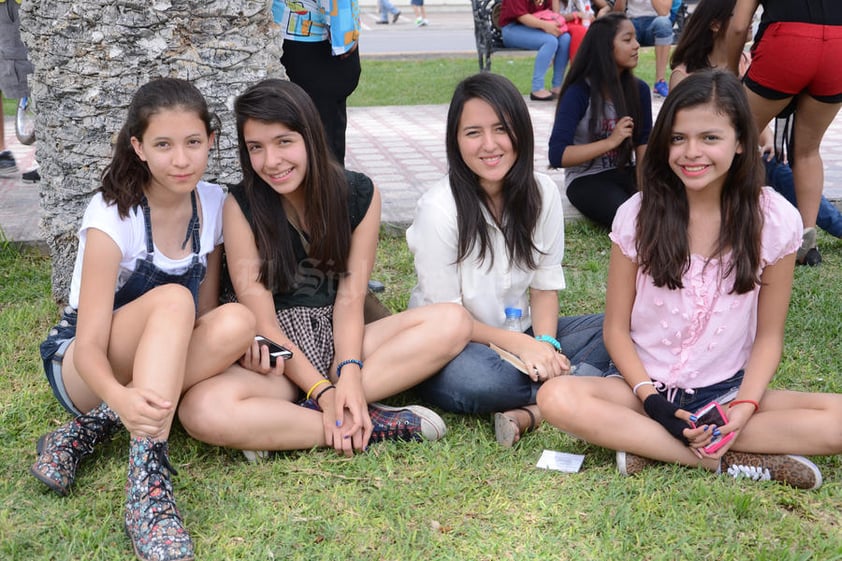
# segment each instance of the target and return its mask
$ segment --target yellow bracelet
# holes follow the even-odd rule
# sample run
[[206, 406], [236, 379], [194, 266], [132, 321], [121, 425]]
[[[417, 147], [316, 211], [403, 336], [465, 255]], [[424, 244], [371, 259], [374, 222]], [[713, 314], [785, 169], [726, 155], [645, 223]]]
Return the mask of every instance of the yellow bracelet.
[[331, 382], [328, 380], [323, 378], [313, 384], [307, 392], [306, 395], [305, 400], [309, 400], [314, 390], [320, 386], [324, 384], [328, 384]]

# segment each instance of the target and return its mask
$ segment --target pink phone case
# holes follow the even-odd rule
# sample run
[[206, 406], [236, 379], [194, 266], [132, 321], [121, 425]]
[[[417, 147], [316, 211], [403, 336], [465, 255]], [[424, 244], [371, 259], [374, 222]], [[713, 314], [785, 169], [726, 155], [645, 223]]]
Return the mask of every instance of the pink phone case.
[[[715, 400], [706, 405], [696, 412], [697, 422], [689, 422], [693, 428], [714, 423], [719, 428], [728, 422], [727, 416], [721, 406]], [[702, 448], [705, 453], [712, 454], [719, 450], [720, 448], [733, 439], [735, 433], [728, 433], [727, 435], [714, 440], [707, 446]]]

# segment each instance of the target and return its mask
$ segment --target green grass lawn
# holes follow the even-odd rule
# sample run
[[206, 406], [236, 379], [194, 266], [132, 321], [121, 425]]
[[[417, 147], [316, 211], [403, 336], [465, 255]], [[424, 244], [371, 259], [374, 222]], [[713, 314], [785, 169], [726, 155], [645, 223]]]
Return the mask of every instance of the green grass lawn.
[[[171, 439], [171, 459], [180, 474], [173, 479], [178, 503], [196, 543], [197, 559], [210, 560], [523, 560], [714, 560], [821, 561], [842, 558], [842, 464], [839, 457], [815, 458], [826, 478], [823, 488], [809, 493], [770, 483], [739, 481], [669, 465], [654, 466], [636, 477], [622, 478], [615, 470], [613, 453], [574, 439], [546, 425], [508, 451], [496, 447], [490, 417], [443, 414], [449, 428], [446, 438], [436, 443], [376, 444], [366, 453], [347, 460], [325, 450], [284, 453], [263, 464], [249, 465], [239, 452], [197, 443], [177, 428]], [[57, 497], [28, 475], [37, 436], [69, 419], [52, 396], [38, 357], [38, 345], [58, 316], [58, 307], [50, 298], [50, 261], [0, 243], [0, 438], [4, 452], [0, 461], [0, 560], [132, 559], [131, 547], [122, 529], [128, 436], [121, 434], [82, 466], [74, 491], [66, 498]], [[787, 329], [784, 359], [774, 386], [817, 391], [842, 391], [840, 342], [842, 242], [822, 236], [823, 265], [814, 269], [798, 268]], [[568, 287], [561, 295], [563, 314], [595, 312], [602, 310], [609, 243], [605, 233], [581, 222], [568, 225], [565, 262]], [[388, 284], [385, 300], [395, 311], [403, 308], [414, 280], [411, 259], [403, 239], [383, 235], [374, 276]], [[543, 448], [586, 455], [580, 474], [562, 474], [534, 468]], [[399, 402], [414, 400], [411, 393], [397, 398]]]
[[[464, 58], [449, 58], [392, 60], [362, 59], [362, 76], [359, 85], [348, 101], [349, 106], [370, 106], [448, 104], [455, 86], [464, 78], [479, 71], [476, 57]], [[497, 53], [492, 58], [492, 71], [508, 77], [525, 94], [529, 93], [535, 55]], [[640, 60], [636, 75], [651, 85], [654, 81], [654, 48], [641, 48]]]

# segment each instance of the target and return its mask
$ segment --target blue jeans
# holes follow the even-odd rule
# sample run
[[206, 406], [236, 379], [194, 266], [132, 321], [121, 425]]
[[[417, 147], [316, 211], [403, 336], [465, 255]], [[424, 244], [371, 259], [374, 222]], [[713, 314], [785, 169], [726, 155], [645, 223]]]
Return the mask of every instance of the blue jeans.
[[[501, 411], [536, 403], [536, 395], [540, 385], [500, 358], [498, 354], [485, 345], [477, 343], [469, 343], [465, 349], [445, 366], [439, 373], [420, 384], [416, 389], [423, 400], [447, 411], [466, 414], [483, 414]], [[602, 376], [609, 370], [610, 359], [603, 343], [603, 314], [559, 318], [556, 337], [571, 364], [576, 366], [576, 375]], [[525, 333], [532, 335], [531, 329]]]
[[641, 46], [653, 46], [671, 45], [673, 41], [673, 23], [669, 16], [642, 16], [640, 17], [632, 18], [631, 21], [635, 29], [637, 39]]
[[381, 17], [381, 21], [388, 21], [389, 14], [393, 15], [400, 12], [389, 0], [378, 0], [378, 10]]
[[[788, 200], [793, 206], [797, 206], [794, 182], [792, 171], [788, 165], [780, 162], [774, 157], [770, 162], [764, 159], [766, 170], [766, 183], [771, 186]], [[816, 224], [828, 233], [838, 238], [842, 238], [842, 213], [822, 195], [820, 202]]]
[[507, 47], [518, 48], [537, 51], [533, 72], [531, 91], [535, 92], [545, 88], [545, 76], [551, 63], [553, 64], [552, 88], [560, 88], [569, 58], [570, 34], [566, 32], [557, 37], [543, 31], [514, 22], [506, 25], [502, 30], [503, 43]]

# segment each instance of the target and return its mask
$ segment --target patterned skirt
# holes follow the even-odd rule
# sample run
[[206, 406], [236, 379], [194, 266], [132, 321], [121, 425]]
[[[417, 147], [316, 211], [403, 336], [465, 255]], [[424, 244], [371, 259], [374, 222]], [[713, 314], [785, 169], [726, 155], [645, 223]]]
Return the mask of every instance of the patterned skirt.
[[333, 309], [332, 305], [321, 307], [295, 307], [278, 310], [276, 314], [280, 326], [289, 339], [303, 352], [306, 357], [321, 375], [327, 378], [334, 359], [334, 342], [332, 321]]

